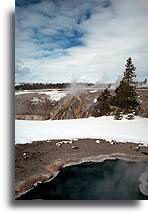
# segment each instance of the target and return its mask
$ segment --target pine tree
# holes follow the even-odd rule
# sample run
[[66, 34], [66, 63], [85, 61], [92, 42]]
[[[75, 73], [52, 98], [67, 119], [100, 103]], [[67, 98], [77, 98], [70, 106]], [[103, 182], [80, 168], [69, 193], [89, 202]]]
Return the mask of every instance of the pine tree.
[[121, 110], [119, 109], [115, 112], [114, 119], [117, 120], [122, 120], [123, 116], [123, 114]]
[[120, 82], [119, 86], [116, 88], [115, 92], [116, 96], [115, 94], [116, 103], [119, 108], [123, 109], [125, 113], [132, 109], [136, 109], [137, 106], [139, 106], [138, 95], [136, 91], [136, 83], [134, 80], [135, 76], [136, 78], [135, 70], [136, 68], [132, 62], [132, 61], [131, 57], [127, 59], [127, 64], [125, 65], [126, 69], [125, 69], [123, 78]]
[[97, 99], [97, 101], [95, 105], [94, 106], [93, 113], [92, 111], [92, 116], [98, 117], [97, 116], [109, 115], [111, 111], [111, 97], [112, 97], [109, 90], [107, 89], [105, 89]]

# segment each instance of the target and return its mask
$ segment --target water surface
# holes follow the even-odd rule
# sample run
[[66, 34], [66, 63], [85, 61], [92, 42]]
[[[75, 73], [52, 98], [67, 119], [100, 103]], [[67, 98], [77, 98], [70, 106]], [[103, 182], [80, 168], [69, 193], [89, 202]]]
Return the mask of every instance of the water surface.
[[101, 163], [84, 163], [79, 165], [71, 166], [63, 168], [55, 179], [50, 182], [40, 184], [35, 188], [19, 198], [20, 199], [27, 199], [27, 200], [31, 199], [66, 200], [125, 200], [148, 199], [147, 197], [140, 193], [139, 188], [139, 175], [143, 172], [145, 165], [141, 162], [130, 162], [118, 160], [114, 161], [110, 161], [106, 161]]

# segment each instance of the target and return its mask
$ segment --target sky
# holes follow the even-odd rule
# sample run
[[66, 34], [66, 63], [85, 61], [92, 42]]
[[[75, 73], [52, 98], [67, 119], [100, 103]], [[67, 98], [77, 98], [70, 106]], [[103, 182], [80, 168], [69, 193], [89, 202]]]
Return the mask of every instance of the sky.
[[49, 82], [53, 83], [60, 82], [102, 82], [106, 83], [111, 82], [115, 82], [121, 78], [123, 74], [127, 58], [131, 56], [136, 67], [137, 80], [142, 80], [148, 77], [148, 0], [72, 0], [16, 0], [16, 17], [15, 40], [15, 76], [16, 82]]

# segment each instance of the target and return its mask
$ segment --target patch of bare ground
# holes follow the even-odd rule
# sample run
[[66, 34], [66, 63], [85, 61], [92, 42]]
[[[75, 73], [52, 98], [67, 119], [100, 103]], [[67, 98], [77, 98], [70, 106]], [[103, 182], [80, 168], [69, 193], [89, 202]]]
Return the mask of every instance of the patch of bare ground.
[[[86, 90], [78, 91], [74, 94], [69, 91], [66, 96], [62, 98], [58, 101], [51, 100], [50, 97], [45, 94], [33, 93], [19, 94], [15, 96], [15, 101], [16, 119], [42, 120], [51, 119], [65, 119], [82, 118], [86, 118], [93, 115], [94, 100], [100, 96], [101, 92], [104, 89], [97, 89], [92, 91], [92, 89], [90, 90]], [[148, 117], [148, 89], [137, 89], [137, 90], [139, 94], [141, 102], [142, 100], [139, 116], [146, 117]], [[111, 90], [111, 94], [115, 94], [113, 90]]]
[[50, 97], [45, 94], [33, 93], [27, 93], [25, 94], [21, 94], [15, 95], [15, 105], [16, 119], [37, 119], [37, 115], [40, 121], [40, 119], [50, 119], [52, 110], [56, 104], [56, 101], [51, 100]]
[[141, 109], [139, 115], [143, 117], [148, 117], [148, 89], [139, 89], [137, 90], [140, 97], [141, 102], [142, 101], [141, 105]]

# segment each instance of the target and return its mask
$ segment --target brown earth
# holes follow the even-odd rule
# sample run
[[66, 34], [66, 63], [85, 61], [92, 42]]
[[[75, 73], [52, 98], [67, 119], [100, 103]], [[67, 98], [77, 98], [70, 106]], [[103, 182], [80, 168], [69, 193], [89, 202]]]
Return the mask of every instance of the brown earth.
[[[32, 115], [33, 118], [33, 115], [46, 116], [46, 119], [48, 116], [48, 119], [51, 118], [51, 112], [55, 105], [56, 105], [56, 101], [50, 100], [49, 96], [45, 95], [47, 94], [32, 93], [28, 93], [24, 94], [19, 94], [15, 96], [15, 108], [16, 118], [19, 119], [23, 118], [23, 114], [25, 120], [25, 115], [27, 119], [27, 115]], [[30, 117], [29, 118], [30, 120]]]
[[[15, 107], [16, 111], [16, 119], [31, 119], [35, 120], [54, 119], [67, 119], [86, 118], [90, 116], [96, 116], [94, 115], [93, 114], [93, 110], [95, 103], [94, 104], [94, 99], [98, 98], [100, 96], [101, 92], [103, 89], [96, 90], [96, 92], [90, 92], [96, 89], [90, 89], [92, 90], [87, 90], [77, 91], [74, 93], [69, 91], [66, 96], [62, 98], [58, 101], [57, 102], [52, 100], [45, 94], [32, 93], [16, 95]], [[142, 100], [141, 107], [141, 111], [140, 109], [139, 115], [143, 117], [148, 117], [148, 89], [137, 89], [138, 92], [141, 100]], [[113, 90], [111, 92], [113, 95]]]
[[120, 143], [114, 142], [111, 144], [104, 140], [99, 140], [98, 144], [95, 139], [80, 139], [71, 141], [65, 140], [56, 140], [42, 141], [34, 142], [30, 144], [16, 144], [15, 147], [16, 154], [15, 155], [15, 160], [16, 188], [16, 198], [23, 194], [32, 188], [38, 183], [53, 179], [57, 174], [61, 167], [68, 165], [82, 163], [80, 162], [97, 161], [101, 162], [107, 159], [123, 159], [128, 160], [137, 161], [141, 160], [148, 163], [148, 147], [144, 146], [140, 146], [140, 144], [130, 143]]
[[141, 109], [139, 114], [141, 115], [139, 116], [146, 117], [148, 118], [148, 89], [139, 89], [136, 91], [138, 91], [140, 98], [141, 102], [142, 101], [141, 105]]
[[83, 91], [83, 92], [75, 94], [69, 94], [65, 97], [60, 100], [57, 104], [53, 110], [53, 114], [52, 119], [54, 120], [65, 119], [69, 119], [86, 118], [90, 116], [91, 116], [92, 111], [94, 104], [94, 99], [100, 95], [101, 91], [98, 91], [94, 93], [90, 93], [89, 91]]

